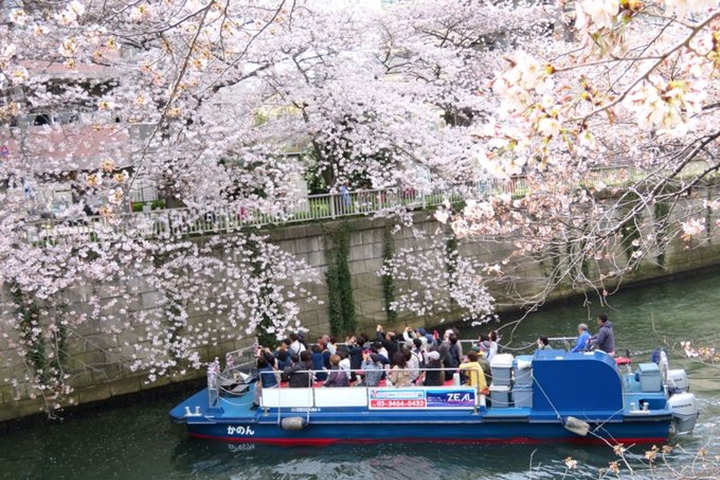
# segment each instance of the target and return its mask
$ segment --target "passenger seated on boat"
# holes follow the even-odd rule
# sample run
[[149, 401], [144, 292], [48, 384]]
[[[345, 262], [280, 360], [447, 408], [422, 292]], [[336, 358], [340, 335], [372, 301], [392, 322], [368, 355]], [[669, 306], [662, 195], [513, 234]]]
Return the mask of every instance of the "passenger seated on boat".
[[323, 386], [328, 387], [345, 387], [349, 386], [349, 377], [346, 371], [339, 366], [341, 359], [340, 355], [335, 354], [330, 357], [331, 369], [328, 377]]
[[[289, 388], [306, 388], [312, 386], [312, 366], [311, 355], [309, 351], [305, 350], [300, 354], [300, 358], [283, 372], [283, 377], [287, 379]], [[292, 358], [297, 358], [294, 354]]]
[[442, 363], [440, 359], [440, 354], [437, 350], [437, 347], [432, 346], [427, 354], [426, 359], [424, 377], [423, 386], [444, 386], [444, 374], [442, 370]]
[[384, 374], [384, 368], [377, 353], [373, 353], [369, 350], [365, 350], [363, 353], [363, 362], [361, 366], [364, 374], [364, 378], [362, 384], [360, 385], [372, 387], [378, 386]]
[[536, 344], [537, 342], [537, 348], [538, 350], [542, 350], [551, 349], [550, 343], [548, 337], [545, 335], [539, 335]]
[[475, 387], [478, 393], [488, 393], [488, 388], [485, 377], [485, 374], [481, 366], [478, 362], [478, 356], [477, 352], [471, 351], [467, 353], [467, 361], [461, 364], [459, 368], [466, 373], [468, 380], [467, 384], [473, 387]]
[[412, 385], [410, 374], [407, 369], [408, 367], [405, 359], [405, 355], [401, 352], [396, 352], [393, 356], [393, 363], [394, 365], [390, 371], [389, 380], [391, 384], [397, 388], [408, 387]]

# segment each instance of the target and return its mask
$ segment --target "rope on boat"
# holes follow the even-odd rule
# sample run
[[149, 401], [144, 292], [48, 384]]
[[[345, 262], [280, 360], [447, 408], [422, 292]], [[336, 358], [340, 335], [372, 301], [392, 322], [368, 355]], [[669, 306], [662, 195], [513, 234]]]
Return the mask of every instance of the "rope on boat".
[[565, 429], [580, 436], [585, 436], [589, 433], [591, 433], [589, 423], [576, 417], [570, 416], [563, 418], [535, 376], [531, 372], [531, 376], [534, 382], [548, 402], [554, 411], [558, 419], [562, 424]]

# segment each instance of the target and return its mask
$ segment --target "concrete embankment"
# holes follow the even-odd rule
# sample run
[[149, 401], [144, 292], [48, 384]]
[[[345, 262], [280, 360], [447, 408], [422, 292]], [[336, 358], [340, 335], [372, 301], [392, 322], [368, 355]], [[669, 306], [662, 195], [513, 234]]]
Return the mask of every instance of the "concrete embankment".
[[[404, 227], [392, 228], [387, 220], [359, 217], [342, 221], [306, 224], [272, 229], [267, 232], [279, 247], [305, 261], [309, 270], [315, 270], [323, 281], [306, 286], [319, 301], [301, 303], [300, 320], [310, 331], [310, 338], [330, 331], [329, 290], [325, 274], [334, 258], [328, 251], [333, 245], [332, 233], [343, 227], [349, 247], [345, 258], [350, 274], [350, 284], [358, 331], [372, 332], [379, 323], [394, 329], [409, 323], [415, 326], [437, 325], [437, 318], [434, 314], [419, 318], [408, 312], [401, 312], [389, 323], [386, 309], [387, 287], [378, 273], [389, 253], [411, 250], [418, 255], [427, 254], [429, 250], [446, 249], [447, 245], [431, 241], [431, 235], [441, 226], [429, 213], [417, 212], [413, 228]], [[134, 351], [127, 346], [139, 341], [136, 333], [125, 333], [100, 322], [89, 322], [68, 338], [66, 368], [75, 391], [69, 397], [74, 405], [90, 403], [202, 377], [205, 371], [191, 371], [171, 379], [161, 377], [154, 383], [147, 382], [147, 372], [130, 371], [128, 358]], [[622, 276], [622, 286], [654, 281], [720, 265], [720, 242], [712, 234], [719, 216], [705, 205], [707, 199], [716, 196], [715, 190], [698, 189], [669, 210], [646, 210], [633, 221], [635, 231], [626, 231], [624, 235], [663, 238], [658, 217], [661, 213], [668, 224], [676, 224], [690, 213], [704, 212], [706, 229], [701, 236], [688, 241], [677, 237], [670, 239], [662, 255], [649, 256], [635, 268]], [[564, 257], [562, 250], [544, 258], [529, 257], [513, 262], [511, 276], [501, 277], [487, 286], [497, 300], [500, 311], [518, 310], [519, 298], [528, 298], [542, 293]], [[8, 342], [0, 342], [0, 422], [36, 414], [44, 410], [46, 402], [23, 380], [29, 366]], [[620, 279], [612, 274], [627, 260], [628, 250], [619, 239], [616, 251], [609, 251], [602, 257], [577, 266], [588, 279], [603, 279], [601, 288], [610, 292], [619, 285]], [[454, 245], [461, 256], [477, 258], [481, 263], [494, 264], [504, 261], [515, 247], [511, 241], [480, 241], [460, 239]], [[160, 308], [157, 294], [139, 279], [132, 279], [137, 291], [135, 308], [145, 310]], [[202, 359], [223, 358], [224, 352], [250, 344], [252, 339], [241, 341], [227, 341], [201, 350]], [[547, 301], [556, 301], [583, 293], [570, 281], [563, 280], [546, 295]], [[426, 283], [410, 279], [396, 282], [396, 288], [423, 294]], [[458, 320], [464, 312], [451, 309], [444, 314], [448, 321]], [[191, 312], [191, 322], [205, 320], [204, 312]], [[70, 308], [82, 308], [83, 296], [78, 294]]]

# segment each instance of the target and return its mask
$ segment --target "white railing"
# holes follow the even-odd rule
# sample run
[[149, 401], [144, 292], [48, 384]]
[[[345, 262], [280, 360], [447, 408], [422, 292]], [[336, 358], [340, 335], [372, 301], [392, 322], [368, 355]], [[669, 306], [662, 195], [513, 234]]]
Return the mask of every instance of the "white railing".
[[[59, 242], [66, 238], [75, 236], [104, 238], [131, 233], [149, 236], [168, 235], [190, 235], [228, 233], [246, 227], [262, 227], [267, 225], [329, 220], [345, 217], [374, 214], [399, 208], [413, 210], [438, 206], [447, 202], [456, 203], [471, 198], [477, 199], [499, 194], [518, 196], [527, 194], [531, 188], [525, 177], [519, 176], [504, 180], [491, 180], [480, 183], [457, 185], [427, 192], [408, 188], [392, 188], [311, 195], [283, 205], [270, 212], [245, 208], [201, 211], [184, 208], [160, 209], [146, 212], [117, 214], [110, 217], [84, 217], [80, 219], [47, 219], [26, 222], [26, 240], [30, 242]], [[647, 174], [631, 166], [617, 166], [594, 170], [585, 176], [585, 185], [620, 185], [643, 178]], [[700, 161], [682, 170], [688, 175], [699, 173], [708, 167], [705, 161]], [[555, 183], [555, 189], [565, 188]]]

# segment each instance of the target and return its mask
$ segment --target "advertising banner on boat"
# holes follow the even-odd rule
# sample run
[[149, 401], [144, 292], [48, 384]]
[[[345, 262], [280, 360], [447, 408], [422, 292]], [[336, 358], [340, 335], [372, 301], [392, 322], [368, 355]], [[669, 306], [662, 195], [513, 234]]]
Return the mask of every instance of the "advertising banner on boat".
[[460, 409], [474, 408], [476, 403], [476, 393], [474, 389], [466, 389], [458, 388], [423, 390], [409, 389], [371, 389], [369, 391], [369, 408], [374, 409]]

